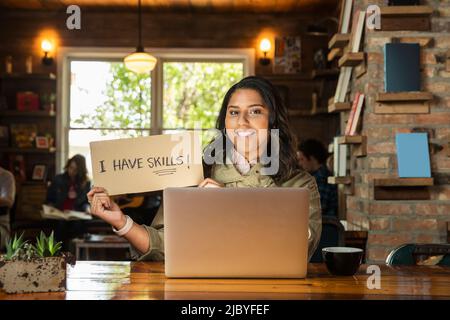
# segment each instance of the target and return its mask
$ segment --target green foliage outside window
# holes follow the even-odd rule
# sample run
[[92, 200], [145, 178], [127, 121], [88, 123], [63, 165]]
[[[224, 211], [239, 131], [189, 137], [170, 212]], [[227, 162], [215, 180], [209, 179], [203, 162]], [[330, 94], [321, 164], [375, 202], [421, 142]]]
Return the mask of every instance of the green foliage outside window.
[[[240, 80], [243, 76], [243, 68], [242, 63], [192, 62], [165, 62], [163, 68], [164, 79], [163, 110], [163, 129], [174, 129], [195, 128], [199, 126], [204, 129], [213, 128], [224, 96], [229, 87]], [[151, 118], [151, 80], [150, 75], [138, 75], [127, 70], [122, 63], [111, 63], [110, 70], [111, 76], [105, 94], [107, 98], [104, 104], [97, 106], [93, 113], [81, 115], [74, 123], [86, 128], [104, 128], [100, 131], [105, 135], [111, 131], [105, 128], [134, 128], [149, 129]], [[132, 130], [124, 131], [127, 137], [143, 136], [143, 132]]]

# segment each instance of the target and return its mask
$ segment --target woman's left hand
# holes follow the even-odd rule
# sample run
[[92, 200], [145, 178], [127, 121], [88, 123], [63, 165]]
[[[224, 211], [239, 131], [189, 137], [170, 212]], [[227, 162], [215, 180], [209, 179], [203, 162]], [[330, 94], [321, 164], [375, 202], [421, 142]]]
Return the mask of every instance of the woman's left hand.
[[210, 178], [206, 178], [197, 186], [200, 187], [225, 187], [222, 184]]

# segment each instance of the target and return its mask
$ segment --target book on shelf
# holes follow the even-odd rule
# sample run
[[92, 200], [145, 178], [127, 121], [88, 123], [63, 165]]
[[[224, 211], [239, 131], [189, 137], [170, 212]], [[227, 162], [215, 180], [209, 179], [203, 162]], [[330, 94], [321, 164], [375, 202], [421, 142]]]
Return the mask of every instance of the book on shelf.
[[359, 126], [360, 121], [363, 108], [364, 104], [365, 96], [364, 94], [359, 94], [356, 108], [354, 113], [353, 116], [350, 129], [348, 134], [351, 135], [355, 135]]
[[39, 101], [39, 95], [35, 93], [30, 91], [25, 91], [27, 92], [17, 92], [16, 96], [16, 100], [17, 104], [16, 106], [18, 111], [38, 111], [40, 106]]
[[347, 94], [349, 84], [353, 68], [351, 67], [342, 67], [340, 71], [340, 72], [337, 85], [336, 90], [334, 97], [334, 102], [337, 103], [341, 102], [345, 102], [345, 98]]
[[47, 205], [43, 204], [45, 205], [42, 205], [42, 209], [41, 214], [42, 218], [47, 219], [70, 220], [91, 220], [92, 216], [86, 212], [70, 210], [65, 210], [63, 211], [56, 208], [52, 206]]
[[420, 45], [417, 43], [387, 43], [384, 48], [385, 92], [397, 92], [420, 91], [421, 87], [420, 76], [421, 78], [420, 69]]
[[344, 144], [340, 144], [339, 147], [339, 158], [338, 163], [339, 161], [338, 170], [338, 176], [342, 177], [345, 176], [346, 176], [347, 168], [347, 154], [348, 146]]
[[350, 131], [352, 124], [353, 119], [356, 111], [360, 94], [359, 92], [356, 92], [352, 105], [350, 112], [349, 117], [347, 121], [345, 131], [345, 135], [350, 135]]
[[428, 137], [427, 133], [396, 133], [396, 140], [397, 158], [398, 166], [398, 175], [400, 178], [427, 177], [431, 177], [430, 160], [429, 154]]
[[12, 146], [18, 148], [33, 148], [35, 144], [35, 139], [37, 135], [37, 125], [35, 124], [15, 123], [10, 124], [11, 142]]
[[338, 137], [334, 137], [333, 142], [333, 174], [334, 176], [338, 176], [339, 164], [339, 148]]
[[353, 0], [342, 0], [342, 4], [340, 17], [339, 26], [339, 32], [343, 34], [344, 34], [348, 33], [350, 25], [351, 16], [353, 4]]
[[287, 37], [275, 37], [275, 48], [274, 57], [273, 72], [276, 74], [293, 74], [301, 72], [301, 38], [297, 36], [291, 36]]
[[363, 36], [365, 19], [366, 13], [365, 11], [357, 10], [355, 13], [353, 21], [351, 39], [350, 44], [351, 52], [355, 52], [353, 53], [359, 52], [361, 44], [362, 36]]
[[334, 176], [340, 177], [345, 176], [346, 176], [347, 166], [347, 145], [341, 144], [339, 144], [338, 139], [339, 141], [339, 137], [334, 137], [333, 144], [334, 149], [333, 162], [334, 160], [333, 166], [333, 170]]

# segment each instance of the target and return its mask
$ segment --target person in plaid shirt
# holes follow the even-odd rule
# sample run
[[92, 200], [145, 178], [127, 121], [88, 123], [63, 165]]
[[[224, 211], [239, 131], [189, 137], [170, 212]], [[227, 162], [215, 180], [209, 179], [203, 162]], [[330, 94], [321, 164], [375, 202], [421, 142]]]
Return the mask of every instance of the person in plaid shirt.
[[298, 157], [300, 165], [303, 169], [309, 172], [316, 180], [316, 181], [320, 195], [320, 199], [322, 211], [322, 215], [337, 217], [338, 204], [337, 189], [336, 185], [328, 184], [327, 179], [331, 174], [327, 167], [326, 163], [328, 156], [327, 148], [319, 141], [314, 139], [309, 139], [300, 143], [298, 147]]

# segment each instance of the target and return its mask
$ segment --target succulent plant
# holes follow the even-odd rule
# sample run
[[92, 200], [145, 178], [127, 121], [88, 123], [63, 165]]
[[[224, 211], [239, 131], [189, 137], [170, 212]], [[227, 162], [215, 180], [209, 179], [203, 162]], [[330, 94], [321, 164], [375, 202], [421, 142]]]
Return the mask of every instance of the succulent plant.
[[50, 256], [54, 256], [55, 254], [59, 252], [62, 247], [62, 242], [55, 242], [54, 239], [54, 235], [53, 230], [47, 240], [47, 247], [48, 251], [50, 254]]
[[41, 257], [52, 256], [53, 256], [57, 253], [58, 253], [62, 246], [62, 242], [55, 242], [54, 238], [54, 234], [53, 230], [48, 238], [47, 238], [45, 234], [41, 230], [39, 237], [36, 238], [36, 244], [34, 247], [34, 249], [37, 255]]
[[62, 242], [55, 242], [53, 230], [48, 238], [42, 230], [37, 238], [36, 236], [36, 241], [34, 245], [26, 242], [28, 241], [23, 241], [23, 232], [18, 238], [15, 234], [14, 238], [9, 240], [6, 246], [7, 251], [4, 256], [4, 260], [11, 260], [15, 259], [28, 261], [32, 259], [37, 258], [52, 257], [59, 253], [62, 247]]
[[6, 245], [6, 249], [5, 260], [10, 260], [17, 256], [19, 252], [22, 248], [26, 242], [26, 241], [23, 240], [24, 231], [18, 238], [16, 233], [13, 239], [9, 239], [9, 240]]

